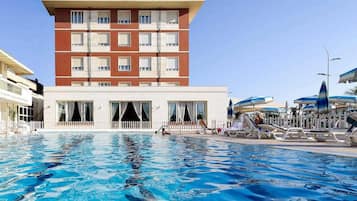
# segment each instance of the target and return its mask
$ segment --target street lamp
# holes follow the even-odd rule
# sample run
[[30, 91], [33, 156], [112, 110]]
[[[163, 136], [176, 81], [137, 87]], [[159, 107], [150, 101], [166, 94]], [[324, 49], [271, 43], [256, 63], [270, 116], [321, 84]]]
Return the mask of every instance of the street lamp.
[[327, 73], [317, 73], [317, 75], [326, 76], [327, 78], [326, 77], [327, 83], [327, 91], [328, 95], [330, 91], [329, 80], [330, 75], [331, 77], [329, 70], [330, 72], [330, 62], [342, 60], [341, 58], [337, 57], [331, 58], [328, 50], [327, 49], [326, 47], [325, 49], [327, 57]]

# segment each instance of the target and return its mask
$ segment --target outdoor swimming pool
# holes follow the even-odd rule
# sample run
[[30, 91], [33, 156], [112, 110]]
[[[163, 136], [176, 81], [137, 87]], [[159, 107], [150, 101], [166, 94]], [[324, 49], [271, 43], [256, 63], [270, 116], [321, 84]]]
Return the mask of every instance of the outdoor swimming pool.
[[138, 134], [112, 134], [108, 133], [88, 134], [70, 134], [46, 134], [42, 137], [0, 137], [0, 200], [127, 200], [131, 201], [144, 200], [288, 200], [357, 200], [357, 159], [272, 148], [265, 146], [244, 145], [194, 138]]

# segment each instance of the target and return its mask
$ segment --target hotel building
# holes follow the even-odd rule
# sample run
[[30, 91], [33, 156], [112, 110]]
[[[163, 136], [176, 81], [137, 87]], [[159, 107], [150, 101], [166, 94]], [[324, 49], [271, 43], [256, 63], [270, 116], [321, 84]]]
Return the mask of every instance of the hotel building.
[[37, 121], [43, 121], [43, 97], [41, 93], [39, 93], [38, 87], [39, 83], [28, 79], [25, 76], [33, 75], [33, 71], [21, 63], [4, 51], [0, 49], [0, 133], [6, 133], [10, 131], [15, 131], [20, 121], [25, 122], [36, 120]]
[[79, 0], [42, 0], [48, 11], [55, 19], [55, 73], [56, 87], [45, 87], [45, 128], [52, 128], [77, 126], [100, 128], [157, 128], [161, 126], [163, 121], [179, 123], [189, 122], [195, 123], [199, 117], [209, 122], [213, 120], [225, 120], [227, 93], [226, 87], [189, 87], [189, 36], [190, 24], [203, 3], [203, 0], [91, 0], [87, 1]]

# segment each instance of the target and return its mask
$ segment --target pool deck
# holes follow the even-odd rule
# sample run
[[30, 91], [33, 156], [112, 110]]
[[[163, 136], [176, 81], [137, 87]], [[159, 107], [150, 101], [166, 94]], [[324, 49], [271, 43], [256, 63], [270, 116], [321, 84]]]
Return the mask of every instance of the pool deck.
[[353, 157], [357, 158], [357, 147], [351, 147], [343, 143], [331, 142], [324, 142], [302, 141], [280, 141], [272, 139], [255, 139], [235, 138], [217, 135], [213, 135], [191, 134], [180, 134], [179, 136], [193, 137], [198, 138], [208, 139], [220, 141], [236, 143], [250, 145], [263, 145], [270, 146], [276, 148], [288, 149], [293, 150], [303, 151], [317, 153], [328, 154], [347, 157]]

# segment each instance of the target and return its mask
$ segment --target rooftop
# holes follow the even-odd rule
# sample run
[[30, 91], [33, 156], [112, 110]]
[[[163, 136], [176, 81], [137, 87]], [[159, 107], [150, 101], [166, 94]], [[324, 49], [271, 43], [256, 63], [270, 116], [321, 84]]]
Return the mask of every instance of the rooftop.
[[2, 62], [9, 66], [17, 75], [32, 75], [33, 73], [33, 71], [31, 70], [23, 64], [18, 61], [14, 58], [4, 51], [0, 49], [0, 62]]
[[189, 8], [189, 21], [191, 22], [201, 7], [205, 0], [42, 0], [43, 4], [47, 9], [50, 15], [54, 15], [54, 10], [57, 8], [87, 8], [110, 9], [114, 9], [121, 8], [126, 9], [130, 8], [147, 9], [154, 9], [185, 8]]

